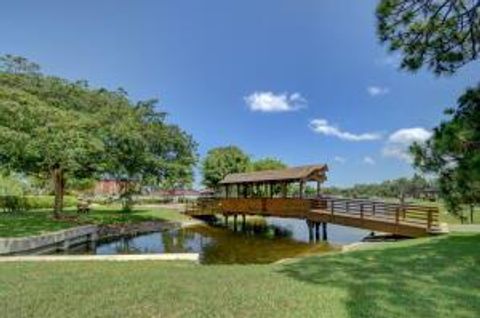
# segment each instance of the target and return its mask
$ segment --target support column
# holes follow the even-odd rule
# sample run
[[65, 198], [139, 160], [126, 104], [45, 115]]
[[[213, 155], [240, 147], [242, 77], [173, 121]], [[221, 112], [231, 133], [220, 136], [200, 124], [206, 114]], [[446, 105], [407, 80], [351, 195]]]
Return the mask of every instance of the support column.
[[310, 242], [312, 243], [314, 241], [313, 230], [313, 222], [310, 220], [306, 220], [307, 226], [308, 227], [309, 241]]
[[327, 233], [327, 224], [328, 223], [324, 222], [322, 224], [322, 239], [323, 241], [327, 241], [328, 240]]
[[316, 242], [319, 242], [320, 240], [320, 224], [319, 222], [315, 222], [315, 238]]
[[228, 227], [228, 215], [224, 214], [224, 218], [225, 226]]
[[237, 214], [234, 214], [233, 218], [234, 232], [238, 231], [237, 230]]
[[304, 181], [300, 181], [299, 188], [299, 198], [303, 198], [303, 197]]
[[317, 183], [316, 196], [319, 197], [320, 195], [320, 191], [321, 193], [320, 188], [321, 190], [320, 185], [320, 181], [317, 181]]
[[246, 215], [244, 214], [242, 214], [242, 230], [245, 231], [246, 231]]

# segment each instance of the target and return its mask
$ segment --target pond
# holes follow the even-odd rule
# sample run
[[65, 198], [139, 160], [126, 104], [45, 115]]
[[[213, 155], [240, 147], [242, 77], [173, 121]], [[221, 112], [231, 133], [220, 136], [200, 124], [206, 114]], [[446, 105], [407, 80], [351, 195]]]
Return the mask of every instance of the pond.
[[183, 228], [119, 238], [107, 241], [99, 241], [94, 248], [83, 246], [61, 253], [76, 254], [96, 254], [100, 255], [117, 254], [163, 253], [199, 253], [201, 264], [234, 264], [271, 263], [282, 259], [306, 255], [310, 255], [339, 250], [342, 245], [359, 241], [368, 235], [369, 231], [327, 224], [328, 241], [310, 242], [307, 227], [305, 221], [292, 219], [270, 218], [251, 218], [247, 223], [244, 230], [240, 225], [236, 232], [231, 228], [226, 228], [220, 225], [199, 225]]

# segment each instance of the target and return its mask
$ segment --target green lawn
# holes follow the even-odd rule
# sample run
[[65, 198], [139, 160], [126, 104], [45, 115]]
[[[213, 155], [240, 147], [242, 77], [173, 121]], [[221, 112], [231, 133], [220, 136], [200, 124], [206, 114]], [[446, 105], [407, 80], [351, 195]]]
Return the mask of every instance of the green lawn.
[[0, 306], [3, 317], [160, 317], [410, 317], [480, 317], [480, 235], [466, 234], [453, 234], [448, 236], [414, 240], [397, 243], [389, 247], [307, 258], [285, 264], [263, 265], [214, 265], [206, 266], [183, 263], [139, 262], [113, 263], [0, 263]]
[[127, 213], [121, 211], [119, 207], [97, 207], [87, 214], [78, 215], [75, 211], [66, 209], [65, 214], [69, 219], [57, 220], [53, 219], [51, 211], [45, 210], [34, 211], [18, 213], [0, 213], [0, 237], [16, 237], [41, 234], [47, 232], [59, 230], [84, 224], [106, 224], [136, 222], [154, 220], [166, 221], [177, 220], [181, 221], [187, 219], [187, 217], [174, 210], [162, 208], [145, 207], [139, 206], [133, 212]]

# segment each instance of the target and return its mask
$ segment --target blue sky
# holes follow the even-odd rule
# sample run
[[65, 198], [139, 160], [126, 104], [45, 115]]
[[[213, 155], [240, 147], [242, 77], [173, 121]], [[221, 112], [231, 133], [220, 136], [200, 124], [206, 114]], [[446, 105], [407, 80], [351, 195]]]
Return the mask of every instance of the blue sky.
[[413, 171], [403, 150], [409, 142], [427, 138], [430, 130], [441, 120], [443, 109], [454, 104], [457, 97], [465, 87], [475, 85], [474, 74], [478, 74], [478, 66], [465, 67], [452, 77], [438, 78], [428, 72], [413, 74], [397, 71], [395, 57], [389, 55], [376, 39], [374, 11], [377, 0], [348, 1], [344, 0], [257, 0], [231, 1], [221, 0], [121, 1], [117, 0], [87, 1], [29, 1], [17, 0], [3, 3], [0, 13], [0, 54], [8, 53], [22, 55], [41, 64], [44, 72], [72, 79], [87, 79], [92, 85], [110, 88], [124, 87], [134, 100], [159, 97], [162, 109], [170, 112], [170, 121], [179, 124], [199, 142], [201, 156], [212, 147], [232, 144], [240, 147], [256, 158], [268, 156], [276, 157], [291, 165], [326, 162], [330, 168], [328, 184], [345, 186], [361, 182], [375, 182], [390, 178], [412, 175]]

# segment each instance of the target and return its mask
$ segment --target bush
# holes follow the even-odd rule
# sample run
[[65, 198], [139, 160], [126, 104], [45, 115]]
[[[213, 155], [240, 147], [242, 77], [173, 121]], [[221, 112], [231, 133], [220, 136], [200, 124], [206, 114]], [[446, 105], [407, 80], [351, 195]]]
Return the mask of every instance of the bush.
[[[5, 196], [0, 196], [0, 208], [5, 212], [21, 212], [29, 210], [45, 209], [49, 209], [53, 208], [54, 200], [54, 196], [22, 196], [9, 195]], [[64, 207], [71, 207], [76, 206], [77, 202], [77, 198], [73, 196], [64, 196]]]
[[26, 198], [21, 196], [7, 195], [3, 196], [0, 196], [0, 207], [3, 211], [4, 212], [20, 212], [24, 211], [28, 209], [28, 206]]
[[173, 198], [165, 196], [136, 196], [134, 199], [136, 204], [165, 204], [173, 202]]

